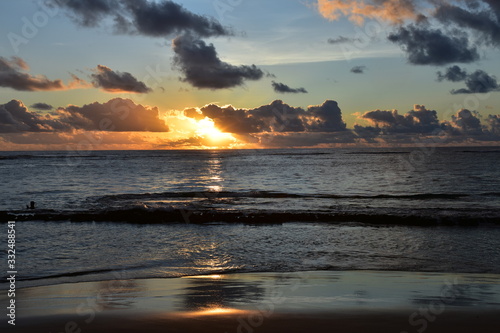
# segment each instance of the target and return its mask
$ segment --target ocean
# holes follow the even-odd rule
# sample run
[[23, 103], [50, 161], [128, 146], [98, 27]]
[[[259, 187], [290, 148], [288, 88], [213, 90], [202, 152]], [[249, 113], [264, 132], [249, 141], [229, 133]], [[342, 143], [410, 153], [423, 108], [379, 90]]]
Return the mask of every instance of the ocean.
[[[0, 152], [0, 174], [3, 186], [0, 195], [0, 215], [3, 221], [16, 220], [17, 281], [20, 287], [112, 279], [159, 278], [238, 272], [290, 272], [324, 270], [361, 270], [464, 273], [500, 273], [500, 147], [468, 148], [420, 148], [228, 150], [173, 151], [116, 151]], [[35, 209], [28, 209], [31, 201], [35, 202]]]

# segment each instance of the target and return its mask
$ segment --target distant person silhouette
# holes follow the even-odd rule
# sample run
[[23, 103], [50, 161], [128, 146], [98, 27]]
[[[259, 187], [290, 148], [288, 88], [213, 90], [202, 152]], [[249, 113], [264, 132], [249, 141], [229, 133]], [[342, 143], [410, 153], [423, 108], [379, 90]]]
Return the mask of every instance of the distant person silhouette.
[[31, 210], [35, 209], [35, 202], [33, 201], [31, 201], [29, 206], [28, 204], [26, 207], [28, 209], [33, 209]]

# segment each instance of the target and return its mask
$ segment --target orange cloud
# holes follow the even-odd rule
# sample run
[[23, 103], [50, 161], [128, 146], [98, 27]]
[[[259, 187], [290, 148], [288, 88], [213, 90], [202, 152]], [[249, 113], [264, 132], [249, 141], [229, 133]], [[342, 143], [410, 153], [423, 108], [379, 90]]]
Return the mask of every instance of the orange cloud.
[[318, 9], [322, 16], [330, 20], [337, 20], [342, 16], [346, 16], [352, 21], [358, 24], [362, 24], [365, 19], [378, 19], [387, 21], [393, 24], [399, 24], [409, 19], [416, 19], [418, 16], [414, 0], [318, 0]]
[[12, 57], [10, 60], [0, 56], [0, 87], [10, 88], [19, 91], [53, 91], [74, 89], [87, 88], [90, 86], [84, 81], [71, 73], [73, 79], [67, 86], [61, 79], [51, 80], [43, 75], [32, 75], [28, 73], [29, 67], [27, 63], [22, 59], [18, 57]]

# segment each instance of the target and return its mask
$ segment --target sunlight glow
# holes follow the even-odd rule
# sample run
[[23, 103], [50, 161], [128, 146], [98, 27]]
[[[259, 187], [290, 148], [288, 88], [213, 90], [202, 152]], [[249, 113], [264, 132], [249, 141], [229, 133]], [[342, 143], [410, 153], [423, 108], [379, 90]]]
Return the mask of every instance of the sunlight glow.
[[236, 139], [229, 133], [224, 133], [215, 127], [214, 121], [208, 118], [197, 121], [198, 130], [196, 130], [196, 134], [206, 140], [210, 146], [227, 146], [231, 144], [236, 142]]

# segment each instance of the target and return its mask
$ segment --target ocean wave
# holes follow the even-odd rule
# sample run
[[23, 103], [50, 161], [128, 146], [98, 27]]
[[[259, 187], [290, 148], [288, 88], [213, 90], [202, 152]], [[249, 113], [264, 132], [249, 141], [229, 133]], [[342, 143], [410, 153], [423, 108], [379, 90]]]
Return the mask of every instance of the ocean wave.
[[95, 270], [78, 271], [70, 272], [66, 272], [58, 274], [47, 275], [33, 276], [22, 276], [18, 278], [18, 280], [23, 281], [33, 281], [47, 279], [51, 279], [67, 277], [74, 277], [90, 275], [97, 274], [108, 273], [116, 271], [117, 270], [111, 269], [93, 269]]
[[353, 155], [383, 155], [402, 154], [409, 154], [412, 152], [408, 151], [369, 151], [371, 152], [365, 151], [357, 151], [353, 152], [346, 152], [346, 154]]
[[[275, 191], [185, 191], [177, 192], [147, 193], [135, 193], [123, 194], [107, 195], [95, 198], [94, 201], [108, 201], [131, 200], [149, 200], [173, 198], [265, 198], [300, 198], [341, 199], [404, 199], [413, 200], [450, 199], [448, 200], [458, 199], [470, 196], [470, 194], [460, 193], [433, 193], [403, 194], [399, 195], [391, 194], [361, 195], [322, 194], [308, 194], [290, 193]], [[482, 196], [496, 196], [500, 193], [481, 193]]]
[[20, 160], [43, 159], [69, 159], [67, 160], [74, 159], [101, 159], [102, 157], [94, 155], [74, 155], [70, 154], [50, 155], [30, 155], [25, 154], [21, 155], [8, 155], [0, 156], [0, 160]]
[[482, 154], [487, 153], [491, 153], [495, 154], [496, 153], [500, 153], [500, 150], [481, 150], [479, 151], [475, 150], [477, 151], [471, 150], [464, 150], [459, 152], [464, 153], [472, 153], [477, 154], [479, 152]]
[[30, 212], [22, 211], [0, 212], [0, 216], [3, 220], [26, 221], [61, 221], [84, 222], [121, 222], [141, 224], [180, 223], [200, 224], [219, 223], [280, 224], [290, 222], [358, 223], [374, 225], [418, 225], [422, 226], [500, 224], [500, 216], [499, 212], [478, 209], [474, 211], [469, 209], [463, 210], [458, 209], [452, 210], [418, 210], [408, 211], [402, 210], [395, 213], [382, 213], [376, 210], [359, 213], [347, 211], [343, 212], [329, 211], [283, 211], [265, 210], [245, 211], [206, 209], [199, 207], [191, 207], [177, 208], [173, 207], [161, 208], [151, 208], [144, 205], [139, 207], [101, 210], [61, 211], [42, 210]]

